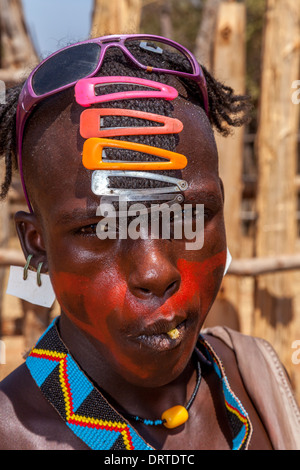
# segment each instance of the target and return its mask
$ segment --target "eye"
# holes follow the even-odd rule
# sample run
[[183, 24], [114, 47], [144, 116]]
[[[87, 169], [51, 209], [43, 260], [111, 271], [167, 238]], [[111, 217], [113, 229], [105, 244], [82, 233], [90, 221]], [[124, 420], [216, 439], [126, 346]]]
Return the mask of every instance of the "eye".
[[[180, 222], [184, 223], [185, 218], [190, 218], [194, 221], [198, 216], [199, 218], [199, 214], [201, 211], [196, 207], [192, 207], [191, 211], [189, 207], [188, 211], [185, 207], [180, 211], [172, 212], [170, 216], [170, 222], [173, 223]], [[212, 216], [212, 211], [208, 209], [204, 208], [204, 219], [207, 220], [211, 218]]]
[[205, 206], [200, 208], [196, 206], [192, 208], [192, 210], [187, 212], [185, 215], [185, 211], [183, 211], [185, 216], [189, 219], [189, 218], [194, 222], [196, 222], [196, 220], [201, 220], [202, 217], [203, 219], [204, 224], [212, 220], [216, 212], [216, 211], [211, 208], [209, 208], [205, 205], [203, 205]]
[[95, 224], [90, 224], [86, 226], [82, 227], [77, 230], [76, 229], [76, 234], [82, 235], [85, 236], [91, 236], [96, 235], [96, 233], [97, 223], [93, 223]]
[[205, 222], [209, 221], [213, 218], [214, 214], [214, 211], [211, 210], [207, 208], [204, 208], [204, 218]]

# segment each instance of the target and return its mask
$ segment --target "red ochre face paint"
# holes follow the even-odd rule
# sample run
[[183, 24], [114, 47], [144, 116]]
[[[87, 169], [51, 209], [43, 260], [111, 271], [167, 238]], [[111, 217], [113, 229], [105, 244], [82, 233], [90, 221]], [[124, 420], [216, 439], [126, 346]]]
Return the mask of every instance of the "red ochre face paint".
[[[141, 375], [140, 367], [135, 365], [124, 352], [121, 344], [118, 338], [119, 334], [118, 327], [122, 330], [124, 323], [122, 317], [127, 289], [126, 281], [117, 280], [118, 275], [116, 272], [113, 282], [111, 276], [106, 276], [102, 271], [99, 277], [92, 279], [82, 275], [69, 273], [56, 273], [52, 280], [53, 286], [57, 296], [57, 299], [63, 311], [77, 327], [90, 337], [94, 339], [99, 346], [99, 351], [122, 368], [133, 374]], [[147, 376], [146, 370], [144, 375]], [[113, 318], [113, 322], [109, 320]]]
[[[222, 269], [222, 275], [223, 275], [226, 259], [226, 252], [225, 250], [201, 262], [193, 261], [188, 261], [184, 259], [180, 259], [177, 264], [179, 270], [181, 274], [182, 285], [182, 289], [176, 294], [178, 303], [184, 303], [193, 291], [195, 295], [200, 294], [201, 298], [201, 312], [206, 315], [215, 297], [219, 288], [220, 279], [220, 268]], [[216, 277], [219, 277], [219, 283], [216, 278]], [[218, 271], [219, 275], [215, 276]]]
[[[167, 357], [175, 362], [171, 364], [172, 368], [176, 369], [176, 362], [188, 360], [193, 349], [200, 329], [219, 288], [222, 279], [226, 258], [226, 250], [202, 261], [188, 261], [184, 259], [179, 259], [177, 265], [181, 278], [179, 290], [157, 307], [153, 309], [153, 303], [139, 299], [130, 292], [126, 280], [117, 270], [109, 273], [102, 271], [92, 279], [82, 275], [66, 273], [55, 273], [52, 280], [57, 297], [63, 311], [84, 333], [93, 338], [94, 343], [105, 360], [125, 375], [135, 376], [142, 380], [154, 376], [158, 373], [159, 367], [163, 370], [164, 359], [160, 362], [160, 357]], [[130, 335], [134, 336], [150, 325], [163, 319], [168, 321], [177, 316], [193, 323], [192, 331], [186, 336], [177, 350], [168, 351], [167, 355], [158, 353], [158, 361], [151, 352], [130, 343]]]

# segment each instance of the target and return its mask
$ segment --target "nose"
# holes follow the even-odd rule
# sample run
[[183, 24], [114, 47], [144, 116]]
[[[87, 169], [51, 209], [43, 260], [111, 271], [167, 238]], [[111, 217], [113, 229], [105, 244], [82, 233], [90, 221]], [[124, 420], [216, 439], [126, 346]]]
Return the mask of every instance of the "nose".
[[159, 240], [149, 240], [146, 246], [135, 247], [135, 249], [131, 254], [131, 259], [128, 280], [128, 287], [132, 294], [141, 299], [148, 299], [156, 297], [165, 300], [173, 295], [179, 289], [181, 281], [181, 275], [164, 244]]

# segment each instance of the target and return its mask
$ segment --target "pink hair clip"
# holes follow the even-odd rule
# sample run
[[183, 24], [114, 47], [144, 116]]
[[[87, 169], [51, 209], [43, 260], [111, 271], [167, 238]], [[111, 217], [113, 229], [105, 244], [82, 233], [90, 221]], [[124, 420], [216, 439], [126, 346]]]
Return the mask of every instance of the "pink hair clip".
[[[95, 108], [85, 110], [81, 113], [80, 120], [80, 133], [83, 138], [100, 137], [109, 137], [131, 135], [142, 135], [163, 134], [180, 133], [184, 127], [180, 120], [161, 115], [128, 109], [114, 109]], [[110, 127], [106, 128], [103, 126], [102, 118], [106, 116], [124, 116], [157, 122], [163, 125], [158, 126], [134, 127]]]
[[[148, 98], [159, 98], [169, 100], [175, 99], [178, 95], [178, 91], [173, 87], [154, 81], [143, 79], [136, 77], [129, 77], [123, 76], [117, 77], [112, 76], [108, 77], [97, 77], [82, 79], [77, 82], [75, 86], [75, 96], [77, 103], [86, 108], [92, 104], [118, 100]], [[147, 90], [131, 90], [105, 94], [95, 95], [95, 86], [103, 87], [111, 85], [116, 83], [121, 84], [125, 84], [136, 85], [148, 88]]]

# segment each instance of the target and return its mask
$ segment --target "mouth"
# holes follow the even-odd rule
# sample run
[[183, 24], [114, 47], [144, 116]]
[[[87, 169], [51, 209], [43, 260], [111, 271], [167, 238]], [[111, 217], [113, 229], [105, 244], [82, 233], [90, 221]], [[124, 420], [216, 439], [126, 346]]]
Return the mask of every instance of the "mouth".
[[139, 336], [135, 337], [135, 341], [136, 341], [141, 345], [159, 352], [170, 350], [176, 348], [183, 341], [187, 328], [187, 319], [177, 324], [167, 323], [158, 327], [158, 324], [154, 325], [154, 328], [150, 329]]

